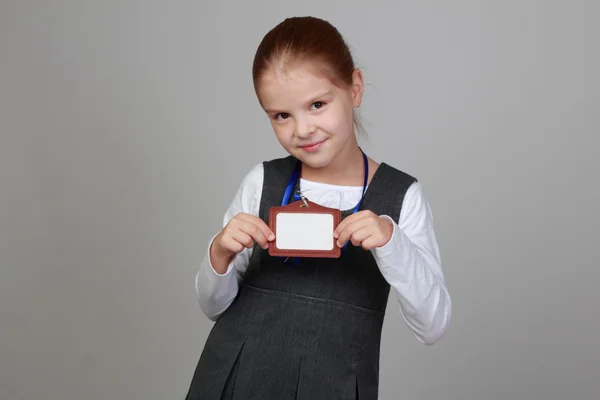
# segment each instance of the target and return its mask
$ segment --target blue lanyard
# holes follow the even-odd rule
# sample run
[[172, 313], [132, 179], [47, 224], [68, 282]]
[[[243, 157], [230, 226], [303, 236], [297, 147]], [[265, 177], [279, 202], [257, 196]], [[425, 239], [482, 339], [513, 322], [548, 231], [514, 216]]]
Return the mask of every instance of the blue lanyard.
[[[282, 202], [282, 207], [288, 204], [290, 200], [291, 194], [297, 182], [300, 175], [301, 169], [301, 162], [298, 160], [286, 187]], [[352, 213], [356, 213], [359, 209], [367, 187], [369, 171], [368, 166], [368, 158], [361, 148], [361, 152], [363, 156], [364, 166], [364, 176], [363, 189], [361, 197], [357, 204], [355, 206]], [[294, 201], [297, 201], [301, 199], [299, 193], [294, 193]], [[348, 244], [348, 241], [344, 246], [343, 250], [345, 250]]]

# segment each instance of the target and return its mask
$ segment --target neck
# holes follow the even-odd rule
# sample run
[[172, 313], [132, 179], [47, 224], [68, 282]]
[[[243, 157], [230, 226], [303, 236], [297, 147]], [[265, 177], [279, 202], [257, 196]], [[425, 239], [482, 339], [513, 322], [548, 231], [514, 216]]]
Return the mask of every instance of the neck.
[[302, 172], [302, 178], [318, 182], [330, 184], [353, 186], [363, 184], [364, 165], [362, 152], [356, 143], [352, 143], [334, 158], [327, 167], [317, 168], [312, 168], [303, 163]]

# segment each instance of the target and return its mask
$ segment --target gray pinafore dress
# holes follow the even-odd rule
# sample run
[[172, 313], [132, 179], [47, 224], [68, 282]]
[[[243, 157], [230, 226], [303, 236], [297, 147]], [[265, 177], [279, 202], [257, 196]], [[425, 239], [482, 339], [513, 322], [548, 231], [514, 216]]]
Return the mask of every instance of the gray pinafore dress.
[[[186, 399], [191, 400], [307, 400], [362, 399], [374, 400], [378, 398], [380, 339], [390, 287], [383, 277], [371, 253], [349, 243], [339, 259], [302, 258], [298, 264], [287, 263], [280, 257], [273, 257], [258, 246], [254, 248], [245, 276], [235, 300], [214, 324], [197, 365]], [[387, 215], [398, 221], [405, 192], [416, 179], [382, 162], [375, 173], [359, 208], [368, 209], [379, 215]], [[281, 205], [285, 189], [296, 162], [295, 158], [289, 156], [264, 163], [264, 180], [259, 215], [268, 224], [269, 207]], [[351, 214], [350, 210], [342, 212], [342, 218]]]

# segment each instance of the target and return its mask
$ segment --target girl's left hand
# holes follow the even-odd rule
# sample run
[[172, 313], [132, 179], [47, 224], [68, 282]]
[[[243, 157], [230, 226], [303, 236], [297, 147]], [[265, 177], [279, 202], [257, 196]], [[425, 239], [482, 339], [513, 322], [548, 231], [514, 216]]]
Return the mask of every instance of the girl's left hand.
[[388, 219], [380, 217], [371, 211], [367, 210], [363, 210], [349, 216], [342, 220], [334, 232], [334, 236], [337, 240], [337, 245], [342, 248], [349, 239], [354, 246], [361, 246], [366, 250], [386, 245], [391, 239], [393, 232], [393, 227], [392, 222]]

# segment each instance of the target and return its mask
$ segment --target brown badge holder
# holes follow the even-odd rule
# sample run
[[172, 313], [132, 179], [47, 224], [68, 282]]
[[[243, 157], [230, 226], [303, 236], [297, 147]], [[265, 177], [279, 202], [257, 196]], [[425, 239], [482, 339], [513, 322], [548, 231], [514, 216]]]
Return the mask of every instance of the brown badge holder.
[[333, 233], [341, 221], [341, 210], [322, 206], [303, 198], [284, 206], [273, 206], [269, 212], [269, 226], [275, 235], [275, 239], [269, 246], [268, 252], [272, 256], [291, 257], [338, 258], [341, 254], [341, 248], [337, 246]]

